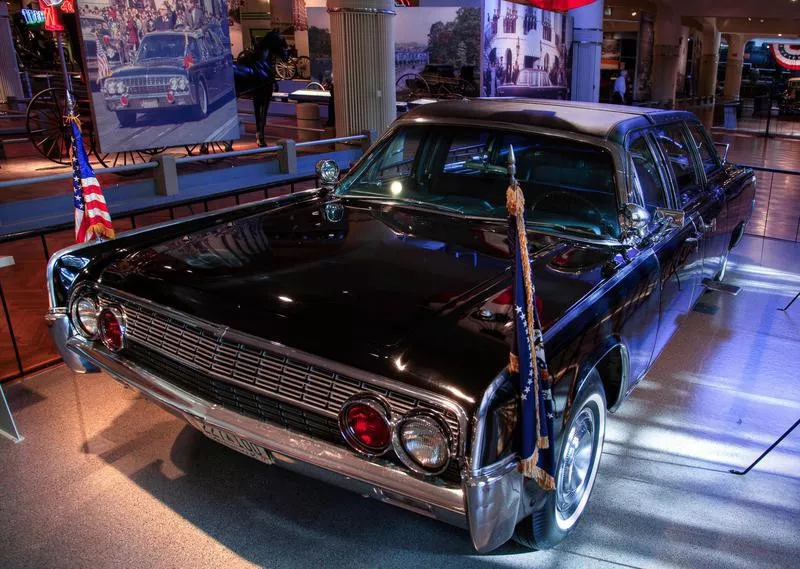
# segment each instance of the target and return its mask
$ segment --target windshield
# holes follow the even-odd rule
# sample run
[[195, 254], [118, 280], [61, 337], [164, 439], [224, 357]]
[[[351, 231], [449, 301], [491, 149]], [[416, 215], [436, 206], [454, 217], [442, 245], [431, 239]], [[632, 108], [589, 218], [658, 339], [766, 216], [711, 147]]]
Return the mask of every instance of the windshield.
[[572, 231], [599, 237], [618, 237], [619, 231], [613, 160], [605, 150], [593, 145], [541, 134], [525, 134], [468, 127], [450, 127], [423, 125], [411, 125], [398, 128], [383, 142], [344, 180], [337, 193], [341, 195], [397, 200], [476, 216], [506, 218], [506, 194], [509, 178], [506, 166], [509, 148], [513, 144], [516, 160], [516, 176], [525, 195], [527, 221], [532, 224], [547, 225], [557, 230]]
[[148, 36], [143, 39], [138, 55], [138, 61], [150, 59], [163, 58], [182, 58], [189, 51], [188, 47], [196, 45], [194, 38], [189, 38], [183, 35], [162, 35], [158, 36]]

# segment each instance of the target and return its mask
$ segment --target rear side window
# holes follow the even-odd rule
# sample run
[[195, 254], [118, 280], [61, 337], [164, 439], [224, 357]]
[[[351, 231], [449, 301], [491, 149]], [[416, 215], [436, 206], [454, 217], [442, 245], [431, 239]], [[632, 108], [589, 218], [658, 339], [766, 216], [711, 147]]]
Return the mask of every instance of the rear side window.
[[701, 159], [704, 171], [708, 176], [716, 171], [720, 166], [716, 151], [710, 138], [704, 129], [699, 125], [690, 123], [688, 127]]
[[674, 175], [677, 185], [677, 191], [682, 205], [689, 201], [700, 192], [699, 182], [694, 164], [694, 157], [690, 145], [695, 142], [687, 138], [686, 133], [679, 123], [675, 123], [653, 129], [657, 140]]

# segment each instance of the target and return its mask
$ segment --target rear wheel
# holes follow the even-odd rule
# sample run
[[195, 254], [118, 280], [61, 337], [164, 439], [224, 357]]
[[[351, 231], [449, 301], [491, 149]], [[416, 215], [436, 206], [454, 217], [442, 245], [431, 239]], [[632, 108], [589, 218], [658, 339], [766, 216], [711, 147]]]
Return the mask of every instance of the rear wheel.
[[556, 490], [548, 493], [543, 507], [518, 524], [514, 538], [519, 544], [536, 549], [549, 549], [561, 542], [573, 531], [588, 502], [596, 477], [604, 440], [606, 412], [605, 395], [599, 373], [594, 369], [576, 398], [567, 424], [562, 432], [562, 437], [555, 475]]

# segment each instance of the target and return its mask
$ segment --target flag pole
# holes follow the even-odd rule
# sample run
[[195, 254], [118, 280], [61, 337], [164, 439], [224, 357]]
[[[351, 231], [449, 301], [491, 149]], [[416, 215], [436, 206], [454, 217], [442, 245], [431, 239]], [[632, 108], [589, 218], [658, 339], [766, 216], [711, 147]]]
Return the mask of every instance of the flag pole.
[[66, 111], [68, 117], [74, 115], [74, 101], [72, 93], [72, 82], [67, 68], [62, 36], [63, 34], [60, 30], [53, 33], [55, 33], [57, 41], [57, 49], [59, 54], [66, 93]]

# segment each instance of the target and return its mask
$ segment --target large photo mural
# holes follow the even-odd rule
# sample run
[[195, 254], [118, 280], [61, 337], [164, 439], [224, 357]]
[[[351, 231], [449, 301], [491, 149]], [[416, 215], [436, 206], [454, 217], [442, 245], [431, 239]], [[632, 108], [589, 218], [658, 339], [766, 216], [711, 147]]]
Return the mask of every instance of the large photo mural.
[[570, 99], [572, 26], [572, 19], [568, 15], [502, 0], [486, 0], [482, 19], [483, 31], [481, 75], [481, 95], [492, 97], [523, 97], [557, 99]]
[[[442, 98], [461, 96], [477, 96], [479, 92], [480, 32], [480, 9], [476, 7], [415, 7], [396, 7], [395, 32], [395, 76], [398, 100], [410, 100], [429, 97]], [[326, 8], [308, 8], [309, 40], [312, 79], [324, 83], [329, 80], [332, 67], [331, 56], [330, 20]]]
[[118, 152], [235, 139], [240, 136], [234, 85], [233, 62], [229, 32], [228, 0], [85, 0], [79, 3], [80, 24], [95, 123], [102, 152]]

